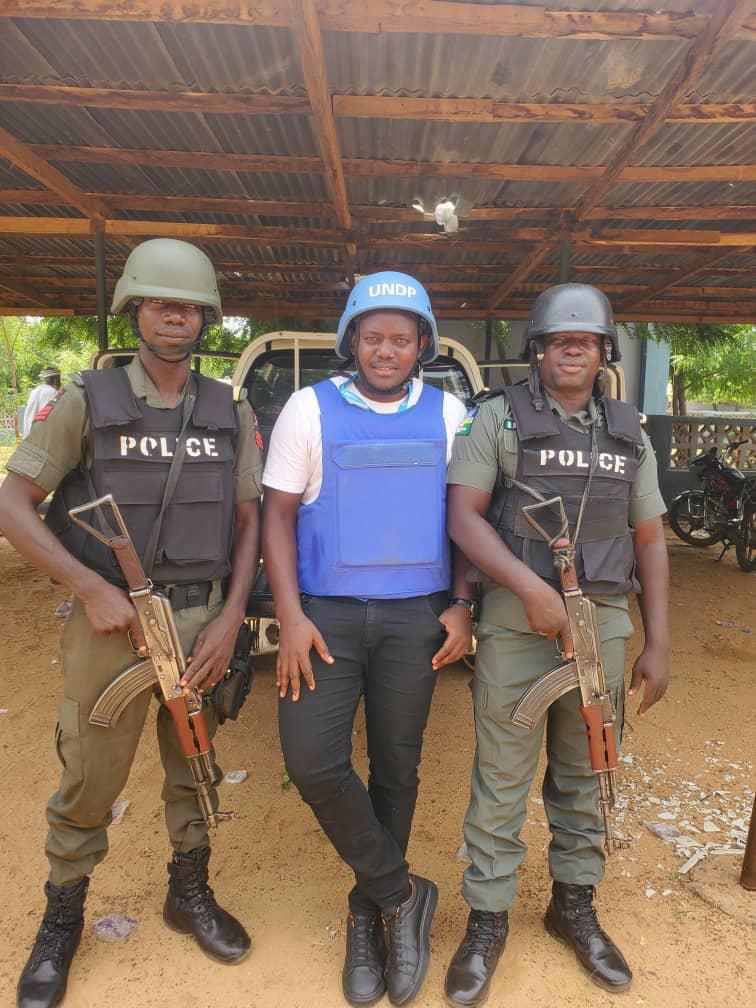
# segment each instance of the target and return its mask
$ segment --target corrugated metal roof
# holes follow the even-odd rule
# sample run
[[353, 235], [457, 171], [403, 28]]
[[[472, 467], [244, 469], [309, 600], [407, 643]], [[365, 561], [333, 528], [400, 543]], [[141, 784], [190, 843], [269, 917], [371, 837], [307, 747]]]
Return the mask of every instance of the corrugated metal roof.
[[[440, 235], [432, 219], [374, 222], [355, 211], [352, 231], [361, 271], [397, 263], [427, 273], [456, 266], [489, 267], [499, 283], [537, 247], [521, 235], [523, 228], [545, 228], [558, 238], [558, 207], [569, 227], [573, 208], [591, 189], [595, 174], [580, 180], [540, 180], [535, 170], [541, 166], [602, 166], [631, 140], [636, 126], [626, 122], [446, 122], [420, 119], [354, 118], [336, 119], [336, 135], [342, 158], [418, 162], [417, 172], [345, 174], [347, 196], [352, 207], [408, 207], [419, 197], [429, 211], [442, 196], [459, 196], [460, 237], [404, 246], [402, 235]], [[321, 158], [315, 119], [303, 114], [253, 115], [122, 109], [0, 100], [0, 125], [24, 144], [148, 151], [142, 163], [86, 162], [63, 150], [50, 163], [83, 192], [333, 204], [326, 175], [302, 170], [295, 158]], [[691, 42], [683, 38], [590, 39], [436, 33], [348, 32], [323, 31], [327, 86], [332, 93], [349, 95], [479, 99], [550, 104], [653, 103], [680, 66]], [[0, 18], [0, 83], [158, 91], [307, 96], [294, 36], [285, 28], [189, 23], [51, 18]], [[288, 242], [265, 247], [233, 237], [195, 238], [230, 275], [256, 266], [299, 263], [345, 269], [342, 246], [302, 244], [298, 239], [338, 228], [336, 212], [315, 216], [304, 208], [300, 216], [223, 209], [177, 210], [168, 206], [152, 211], [128, 207], [113, 214], [117, 220], [242, 227], [250, 232], [271, 227]], [[630, 220], [610, 215], [577, 223], [578, 230], [744, 233], [755, 230], [756, 181], [615, 182], [598, 205], [627, 207], [743, 205], [720, 219]], [[628, 163], [645, 167], [752, 166], [756, 149], [756, 124], [745, 122], [666, 123], [649, 142], [634, 150]], [[625, 272], [648, 284], [697, 261], [712, 248], [671, 248], [662, 252], [604, 246], [573, 252], [573, 265], [601, 267], [593, 272], [606, 284]], [[724, 46], [689, 89], [688, 102], [753, 103], [754, 41], [740, 36]], [[91, 239], [0, 233], [0, 255], [91, 256]], [[70, 204], [1, 197], [0, 217], [82, 217]], [[291, 171], [231, 170], [226, 155], [272, 155], [291, 160]], [[650, 6], [645, 0], [578, 0], [562, 7], [587, 11], [645, 12]], [[285, 269], [281, 273], [300, 293], [333, 287], [332, 275]], [[532, 207], [535, 213], [522, 220], [469, 220], [472, 207]], [[35, 188], [41, 184], [10, 162], [0, 160], [0, 191]], [[534, 166], [532, 178], [470, 177], [475, 164]], [[215, 155], [202, 166], [161, 164], [160, 150]], [[524, 283], [545, 283], [557, 277], [558, 255], [555, 249]], [[730, 260], [744, 267], [740, 283], [746, 289], [754, 256], [735, 247]], [[725, 283], [699, 272], [689, 286], [738, 286], [728, 274]], [[664, 0], [664, 12], [689, 14], [690, 0]], [[107, 241], [119, 259], [139, 237]], [[718, 11], [716, 0], [696, 0], [696, 16]], [[436, 166], [464, 165], [457, 176]], [[51, 268], [28, 264], [36, 278]], [[375, 235], [388, 239], [378, 247], [369, 245]], [[75, 278], [77, 266], [56, 271]]]

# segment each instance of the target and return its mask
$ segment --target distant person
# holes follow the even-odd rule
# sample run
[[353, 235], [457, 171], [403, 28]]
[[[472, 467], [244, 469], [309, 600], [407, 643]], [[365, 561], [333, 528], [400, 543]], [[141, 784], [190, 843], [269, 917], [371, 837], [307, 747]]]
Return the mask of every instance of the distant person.
[[34, 420], [38, 413], [55, 397], [61, 386], [61, 377], [59, 369], [55, 367], [45, 367], [40, 374], [41, 383], [33, 388], [30, 394], [24, 413], [22, 425], [22, 434], [25, 438], [30, 432]]

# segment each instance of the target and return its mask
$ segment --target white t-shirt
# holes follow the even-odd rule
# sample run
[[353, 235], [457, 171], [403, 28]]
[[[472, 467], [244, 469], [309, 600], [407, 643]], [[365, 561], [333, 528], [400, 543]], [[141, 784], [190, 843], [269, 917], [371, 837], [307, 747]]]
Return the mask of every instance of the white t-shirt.
[[[319, 403], [312, 387], [307, 387], [292, 394], [283, 408], [272, 430], [263, 477], [263, 484], [277, 490], [302, 495], [302, 504], [309, 504], [317, 498], [322, 484], [322, 438]], [[450, 460], [455, 433], [466, 413], [465, 405], [455, 396], [444, 392], [442, 410], [447, 439], [447, 465]], [[396, 413], [403, 401], [387, 403], [374, 401], [363, 397], [373, 411], [379, 413]], [[406, 408], [412, 407], [419, 399], [423, 386], [419, 379], [413, 379]], [[338, 386], [349, 380], [342, 375], [329, 379]]]
[[22, 432], [23, 437], [27, 436], [31, 429], [32, 423], [37, 413], [57, 394], [57, 389], [45, 383], [39, 385], [32, 389], [23, 415]]

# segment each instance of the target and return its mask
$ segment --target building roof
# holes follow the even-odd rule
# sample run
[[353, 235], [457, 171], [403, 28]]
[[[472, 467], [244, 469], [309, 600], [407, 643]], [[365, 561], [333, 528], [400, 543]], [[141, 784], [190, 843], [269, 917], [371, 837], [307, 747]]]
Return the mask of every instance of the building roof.
[[[385, 268], [411, 271], [427, 284], [440, 317], [524, 317], [537, 292], [560, 279], [560, 258], [569, 254], [569, 278], [593, 282], [607, 290], [620, 320], [753, 321], [756, 316], [756, 98], [756, 11], [752, 0], [665, 0], [582, 0], [554, 6], [435, 0], [258, 0], [253, 5], [231, 0], [57, 0], [0, 0], [0, 311], [28, 313], [96, 311], [94, 233], [104, 231], [108, 295], [130, 249], [143, 238], [166, 235], [196, 241], [217, 264], [226, 314], [311, 318], [337, 315], [354, 276]], [[446, 196], [457, 200], [458, 232], [445, 234], [431, 213]], [[411, 208], [419, 199], [428, 215]]]

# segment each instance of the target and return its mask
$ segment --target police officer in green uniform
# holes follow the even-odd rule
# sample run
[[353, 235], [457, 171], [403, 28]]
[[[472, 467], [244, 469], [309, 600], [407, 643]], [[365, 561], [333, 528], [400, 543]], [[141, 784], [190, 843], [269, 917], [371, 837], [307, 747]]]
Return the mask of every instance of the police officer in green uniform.
[[[106, 856], [112, 804], [125, 785], [152, 696], [149, 689], [136, 697], [111, 728], [89, 724], [89, 714], [101, 691], [135, 658], [128, 634], [137, 618], [108, 550], [91, 537], [79, 536], [67, 517], [68, 507], [112, 491], [154, 584], [169, 595], [180, 639], [189, 661], [185, 685], [209, 693], [227, 671], [257, 561], [261, 459], [252, 411], [246, 401], [235, 403], [232, 387], [190, 372], [191, 356], [207, 326], [221, 321], [221, 306], [213, 265], [202, 251], [182, 241], [160, 239], [144, 242], [132, 251], [116, 288], [112, 311], [127, 311], [140, 342], [138, 353], [127, 368], [84, 372], [62, 389], [9, 461], [7, 478], [0, 490], [0, 527], [23, 556], [70, 590], [75, 599], [60, 641], [64, 678], [55, 741], [63, 770], [58, 789], [47, 806], [49, 879], [45, 886], [47, 907], [30, 957], [19, 980], [16, 1003], [23, 1008], [57, 1005], [64, 997], [69, 970], [83, 928], [83, 908], [91, 871]], [[242, 924], [217, 904], [208, 883], [209, 840], [195, 795], [192, 776], [166, 708], [158, 708], [157, 731], [165, 777], [162, 794], [168, 831], [173, 850], [163, 919], [170, 928], [193, 935], [203, 951], [224, 963], [236, 963], [249, 952], [250, 940]], [[186, 445], [176, 484], [159, 519], [164, 491], [179, 435]], [[153, 564], [144, 561], [149, 534], [159, 528]], [[40, 521], [35, 508], [53, 492], [46, 523]], [[218, 724], [212, 703], [204, 705], [211, 734]], [[228, 577], [224, 599], [220, 585]]]
[[544, 924], [551, 935], [570, 945], [593, 981], [614, 992], [628, 988], [632, 974], [621, 952], [599, 925], [593, 904], [594, 890], [604, 875], [603, 829], [578, 694], [572, 690], [553, 703], [531, 732], [510, 722], [512, 707], [525, 690], [558, 662], [554, 642], [558, 636], [569, 655], [569, 627], [550, 548], [522, 516], [522, 506], [535, 502], [531, 489], [548, 498], [561, 495], [576, 545], [576, 568], [581, 587], [597, 606], [607, 683], [622, 725], [625, 642], [633, 630], [628, 613], [628, 594], [638, 592], [646, 644], [633, 669], [630, 694], [642, 689], [641, 715], [663, 696], [667, 681], [667, 559], [661, 517], [666, 508], [658, 489], [655, 455], [634, 407], [603, 395], [603, 371], [608, 357], [620, 358], [610, 303], [598, 289], [584, 284], [560, 284], [542, 293], [534, 304], [521, 357], [530, 363], [528, 384], [510, 387], [484, 401], [459, 428], [449, 471], [449, 534], [477, 569], [483, 591], [475, 674], [472, 684], [477, 742], [464, 834], [471, 863], [464, 873], [463, 895], [470, 908], [466, 932], [446, 974], [446, 999], [455, 1006], [482, 1005], [508, 933], [508, 911], [515, 898], [517, 870], [527, 850], [519, 835], [526, 815], [526, 800], [546, 733], [547, 768], [541, 789], [551, 832], [549, 866], [554, 885]]

